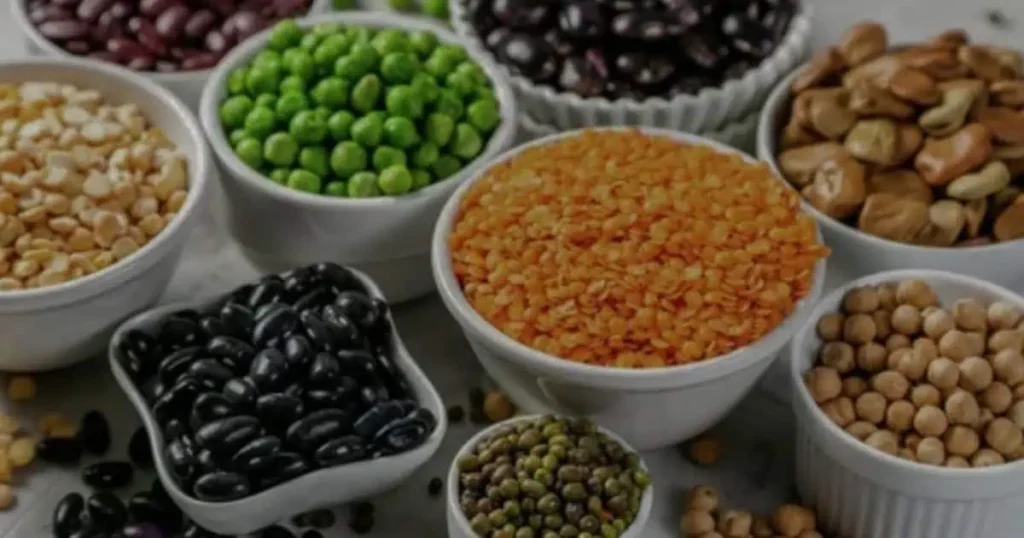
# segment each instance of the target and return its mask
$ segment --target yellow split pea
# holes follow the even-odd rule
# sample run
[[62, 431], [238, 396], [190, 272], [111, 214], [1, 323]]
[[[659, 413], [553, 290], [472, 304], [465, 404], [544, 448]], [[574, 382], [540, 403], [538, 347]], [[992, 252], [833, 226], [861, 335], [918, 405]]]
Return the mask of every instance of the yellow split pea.
[[510, 337], [546, 353], [578, 362], [632, 368], [678, 365], [722, 355], [752, 343], [776, 328], [810, 290], [815, 263], [829, 253], [817, 240], [814, 220], [799, 211], [799, 196], [772, 175], [766, 167], [747, 163], [741, 157], [634, 131], [592, 131], [527, 150], [507, 162], [494, 166], [467, 192], [449, 240], [455, 273], [469, 302], [487, 320]]

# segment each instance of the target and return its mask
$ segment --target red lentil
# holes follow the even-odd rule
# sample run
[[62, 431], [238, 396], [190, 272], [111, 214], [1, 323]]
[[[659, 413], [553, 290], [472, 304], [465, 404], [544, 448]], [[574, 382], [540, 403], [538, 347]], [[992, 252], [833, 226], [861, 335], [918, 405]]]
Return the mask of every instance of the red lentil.
[[829, 253], [817, 240], [814, 220], [799, 211], [799, 195], [774, 178], [766, 166], [749, 164], [740, 157], [633, 131], [593, 131], [528, 150], [494, 167], [465, 194], [450, 239], [454, 271], [470, 304], [490, 323], [509, 336], [542, 352], [578, 362], [632, 368], [678, 365], [722, 355], [752, 343], [776, 328], [810, 290], [815, 263]]

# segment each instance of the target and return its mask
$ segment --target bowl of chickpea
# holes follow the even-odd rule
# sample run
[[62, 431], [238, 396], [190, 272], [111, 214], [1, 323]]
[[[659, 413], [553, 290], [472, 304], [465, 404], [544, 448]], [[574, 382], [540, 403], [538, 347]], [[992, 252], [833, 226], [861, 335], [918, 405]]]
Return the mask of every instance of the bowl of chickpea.
[[198, 124], [185, 105], [169, 91], [122, 68], [72, 59], [32, 59], [0, 62], [0, 114], [4, 119], [0, 140], [0, 371], [43, 371], [67, 366], [102, 353], [115, 327], [127, 317], [156, 303], [172, 276], [186, 240], [199, 218], [212, 171], [208, 147]]
[[1024, 505], [1024, 298], [1008, 290], [973, 277], [933, 270], [906, 270], [879, 273], [856, 280], [825, 297], [792, 342], [790, 367], [795, 393], [792, 403], [797, 419], [797, 482], [801, 497], [815, 509], [827, 530], [845, 536], [900, 536], [906, 538], [1003, 538], [1018, 534]]

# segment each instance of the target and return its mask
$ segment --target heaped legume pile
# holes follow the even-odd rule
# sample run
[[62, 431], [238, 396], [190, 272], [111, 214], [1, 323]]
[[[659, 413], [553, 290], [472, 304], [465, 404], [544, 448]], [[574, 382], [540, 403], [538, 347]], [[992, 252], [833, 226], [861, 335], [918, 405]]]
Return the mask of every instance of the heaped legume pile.
[[185, 203], [188, 188], [186, 159], [158, 129], [151, 128], [136, 104], [110, 105], [98, 91], [48, 82], [26, 82], [19, 85], [0, 85], [0, 292], [55, 285], [99, 271], [131, 255], [159, 234]]
[[304, 15], [313, 0], [26, 0], [29, 19], [43, 36], [73, 54], [120, 64], [134, 70], [166, 73], [208, 69], [214, 66], [230, 48], [276, 21], [284, 18]]
[[828, 253], [818, 241], [813, 220], [799, 211], [799, 197], [762, 166], [750, 164], [739, 157], [636, 131], [592, 131], [529, 149], [492, 169], [465, 194], [449, 240], [455, 273], [470, 304], [495, 327], [511, 337], [542, 352], [578, 362], [631, 368], [677, 365], [719, 356], [754, 342], [778, 326], [810, 290], [815, 264]]
[[482, 152], [490, 135], [501, 121], [498, 104], [485, 72], [469, 58], [462, 46], [441, 44], [432, 32], [391, 29], [349, 28], [323, 23], [310, 30], [301, 29], [294, 21], [284, 21], [273, 30], [268, 47], [248, 65], [231, 73], [228, 85], [229, 95], [220, 107], [220, 119], [239, 158], [277, 183], [306, 192], [353, 198], [400, 195], [415, 191], [455, 174]]
[[823, 342], [816, 365], [806, 375], [806, 387], [830, 420], [873, 448], [914, 462], [950, 467], [985, 467], [1021, 460], [1024, 456], [1024, 331], [1021, 309], [1005, 301], [986, 303], [974, 298], [963, 298], [944, 309], [930, 286], [921, 280], [852, 289], [844, 298], [841, 312], [830, 313], [817, 320], [817, 332]]
[[584, 536], [611, 538], [621, 536], [636, 518], [644, 495], [652, 481], [641, 465], [640, 458], [585, 419], [554, 417], [521, 420], [513, 425], [502, 426], [457, 460], [460, 507], [476, 535], [485, 538], [499, 538]]

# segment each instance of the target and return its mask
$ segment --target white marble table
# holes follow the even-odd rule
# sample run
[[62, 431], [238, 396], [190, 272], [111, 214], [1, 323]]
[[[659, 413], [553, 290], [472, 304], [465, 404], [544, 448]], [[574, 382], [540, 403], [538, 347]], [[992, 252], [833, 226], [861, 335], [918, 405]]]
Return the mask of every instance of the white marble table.
[[[676, 537], [680, 498], [685, 489], [701, 482], [722, 488], [728, 503], [763, 512], [791, 495], [791, 415], [784, 400], [787, 386], [776, 368], [735, 412], [715, 430], [726, 440], [724, 459], [713, 468], [695, 468], [672, 449], [643, 454], [656, 480], [656, 504], [644, 538]], [[884, 22], [903, 39], [921, 38], [951, 26], [964, 27], [980, 40], [1024, 49], [1024, 37], [1007, 29], [996, 29], [987, 19], [988, 10], [1001, 10], [1011, 26], [1024, 29], [1024, 4], [1017, 0], [983, 0], [979, 2], [958, 2], [951, 0], [816, 0], [815, 45], [832, 42], [849, 22], [870, 17]], [[449, 404], [465, 404], [467, 388], [487, 382], [458, 329], [436, 297], [427, 297], [396, 309], [397, 324], [407, 344]], [[102, 359], [40, 378], [40, 396], [30, 404], [15, 407], [0, 398], [0, 411], [13, 413], [31, 425], [45, 411], [59, 411], [78, 417], [87, 409], [102, 408], [114, 426], [115, 444], [111, 457], [123, 457], [128, 437], [139, 421], [117, 388]], [[403, 486], [377, 499], [377, 524], [370, 538], [445, 537], [444, 508], [441, 499], [429, 499], [425, 490], [431, 477], [443, 476], [456, 449], [476, 429], [466, 423], [452, 426], [442, 448], [429, 464]], [[200, 228], [192, 235], [184, 260], [168, 292], [166, 300], [215, 294], [257, 275], [215, 218], [219, 201], [214, 201]], [[17, 506], [0, 514], [0, 538], [48, 538], [50, 513], [57, 500], [70, 489], [84, 490], [74, 469], [40, 466], [19, 474]], [[7, 37], [0, 45], [0, 59], [18, 57], [25, 53], [21, 43], [10, 38], [14, 33], [10, 16], [0, 10], [0, 34]], [[341, 523], [325, 534], [332, 538], [355, 536]], [[830, 288], [842, 279], [842, 267], [829, 267]], [[144, 488], [152, 476], [139, 476], [134, 483]], [[337, 510], [342, 519], [348, 512]]]

